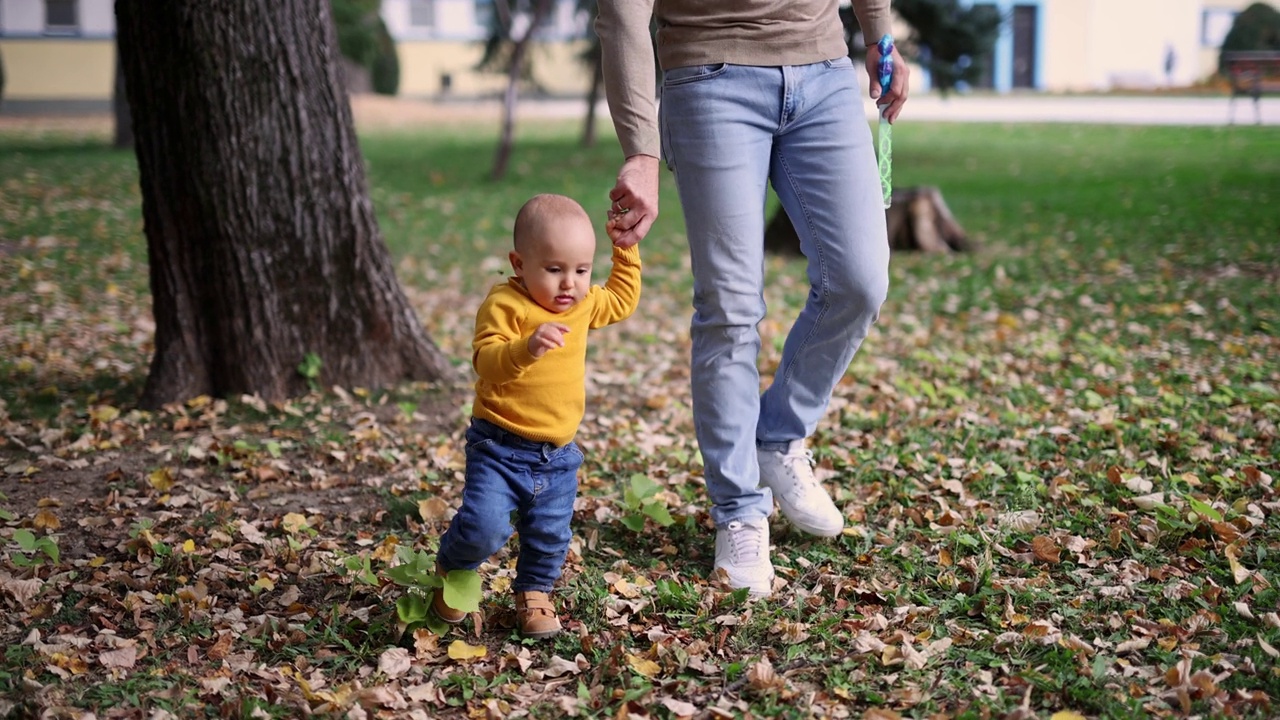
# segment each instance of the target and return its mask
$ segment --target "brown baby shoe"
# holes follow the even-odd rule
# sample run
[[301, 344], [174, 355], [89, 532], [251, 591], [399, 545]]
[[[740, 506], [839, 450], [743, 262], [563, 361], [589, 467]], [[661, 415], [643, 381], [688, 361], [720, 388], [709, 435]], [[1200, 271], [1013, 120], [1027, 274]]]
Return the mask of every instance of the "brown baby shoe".
[[538, 591], [515, 592], [515, 599], [518, 629], [523, 636], [536, 639], [544, 639], [553, 637], [561, 631], [561, 624], [556, 614], [554, 606], [547, 593]]
[[[461, 622], [466, 618], [467, 614], [463, 611], [455, 609], [447, 605], [444, 599], [444, 592], [443, 587], [434, 589], [432, 603], [432, 609], [439, 618], [445, 622], [451, 624], [457, 624]], [[443, 578], [447, 575], [447, 572], [442, 570], [437, 564], [436, 571], [437, 575]]]

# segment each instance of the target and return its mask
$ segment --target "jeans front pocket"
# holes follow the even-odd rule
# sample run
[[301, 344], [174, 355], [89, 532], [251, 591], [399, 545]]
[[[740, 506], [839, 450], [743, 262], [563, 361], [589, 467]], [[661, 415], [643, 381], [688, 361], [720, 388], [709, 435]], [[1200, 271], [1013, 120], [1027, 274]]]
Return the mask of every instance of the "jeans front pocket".
[[728, 64], [718, 63], [719, 64], [698, 65], [676, 68], [664, 71], [662, 84], [664, 88], [670, 88], [691, 83], [712, 79], [721, 75], [729, 68]]

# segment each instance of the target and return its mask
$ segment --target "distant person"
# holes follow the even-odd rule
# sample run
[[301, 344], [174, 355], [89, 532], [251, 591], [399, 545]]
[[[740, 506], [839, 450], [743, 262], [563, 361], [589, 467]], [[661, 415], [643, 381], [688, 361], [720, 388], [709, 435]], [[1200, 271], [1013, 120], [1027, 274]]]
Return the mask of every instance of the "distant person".
[[[534, 195], [519, 211], [514, 226], [514, 248], [508, 255], [515, 276], [491, 289], [476, 315], [472, 363], [477, 374], [472, 420], [466, 434], [466, 470], [461, 506], [440, 541], [437, 572], [443, 575], [454, 569], [473, 570], [503, 546], [512, 534], [512, 512], [520, 546], [513, 586], [518, 628], [523, 636], [540, 639], [555, 636], [562, 627], [549, 593], [561, 573], [572, 533], [570, 525], [583, 453], [573, 441], [585, 412], [585, 365], [588, 331], [624, 320], [635, 310], [641, 293], [641, 261], [633, 241], [620, 240], [619, 215], [611, 210], [606, 230], [614, 242], [610, 275], [603, 286], [590, 285], [597, 239], [590, 219], [579, 203], [562, 195]], [[434, 593], [433, 611], [448, 624], [461, 622], [466, 614], [447, 605], [441, 592]]]
[[1167, 87], [1173, 87], [1173, 75], [1176, 64], [1176, 52], [1172, 44], [1167, 44], [1164, 62], [1164, 70]]
[[[622, 238], [634, 242], [646, 235], [658, 213], [659, 154], [674, 174], [685, 219], [693, 278], [691, 379], [694, 421], [716, 533], [714, 568], [733, 586], [762, 597], [772, 592], [769, 524], [775, 498], [794, 527], [817, 536], [839, 536], [845, 519], [815, 475], [806, 441], [827, 409], [831, 394], [875, 320], [887, 293], [889, 253], [881, 187], [857, 73], [849, 56], [836, 0], [728, 3], [693, 0], [600, 0], [596, 29], [602, 44], [607, 100], [625, 158], [610, 194], [615, 210], [625, 210]], [[771, 183], [795, 228], [808, 263], [809, 299], [789, 333], [771, 387], [761, 396], [757, 364], [761, 341], [757, 326], [764, 315], [764, 208]], [[867, 49], [868, 90], [893, 122], [907, 99], [909, 69], [895, 48], [891, 87], [881, 89], [876, 69], [880, 54], [876, 43], [890, 31], [890, 0], [852, 0]], [[650, 19], [657, 21], [657, 56], [663, 73], [661, 103], [656, 103]]]

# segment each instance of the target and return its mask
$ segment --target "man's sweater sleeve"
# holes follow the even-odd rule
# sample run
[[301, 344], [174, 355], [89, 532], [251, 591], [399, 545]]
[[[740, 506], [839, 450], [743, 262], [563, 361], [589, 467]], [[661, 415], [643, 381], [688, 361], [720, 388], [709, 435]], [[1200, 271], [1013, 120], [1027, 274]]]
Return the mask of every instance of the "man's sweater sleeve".
[[876, 44], [886, 34], [891, 34], [891, 0], [852, 0], [853, 8], [863, 34], [864, 44], [868, 47]]
[[601, 43], [605, 90], [611, 116], [625, 157], [641, 154], [660, 157], [656, 101], [656, 72], [650, 26], [654, 0], [599, 0], [595, 27]]
[[473, 343], [473, 366], [477, 374], [482, 380], [495, 384], [503, 384], [519, 377], [537, 360], [529, 352], [528, 339], [521, 334], [522, 311], [515, 302], [499, 293], [491, 293], [482, 304], [477, 316], [476, 327]]

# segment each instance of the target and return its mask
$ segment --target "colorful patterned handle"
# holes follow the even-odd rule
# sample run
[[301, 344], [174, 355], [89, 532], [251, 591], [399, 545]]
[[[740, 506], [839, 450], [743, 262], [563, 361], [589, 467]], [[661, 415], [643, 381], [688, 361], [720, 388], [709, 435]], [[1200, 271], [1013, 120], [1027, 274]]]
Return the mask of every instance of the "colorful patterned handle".
[[879, 40], [878, 47], [880, 55], [878, 66], [878, 71], [882, 94], [887, 93], [891, 85], [894, 64], [892, 55], [894, 48], [894, 42], [890, 35], [886, 34]]
[[[878, 168], [882, 189], [884, 209], [888, 209], [892, 202], [892, 126], [886, 119], [884, 114], [886, 106], [881, 106], [878, 127]], [[892, 38], [887, 34], [878, 42], [879, 57], [878, 71], [882, 97], [888, 92], [891, 85], [893, 70], [893, 55], [894, 44]]]

